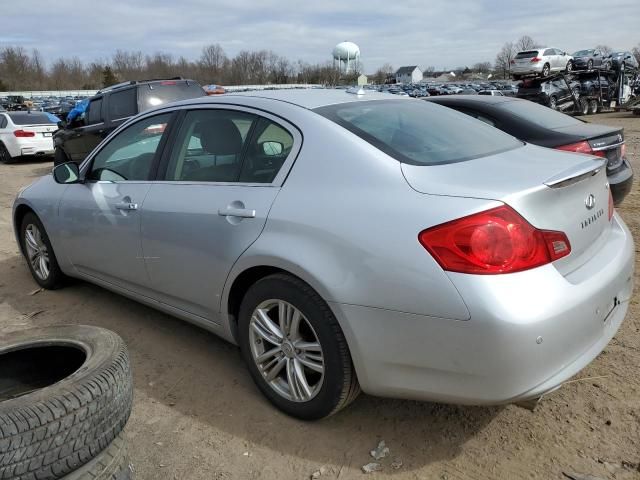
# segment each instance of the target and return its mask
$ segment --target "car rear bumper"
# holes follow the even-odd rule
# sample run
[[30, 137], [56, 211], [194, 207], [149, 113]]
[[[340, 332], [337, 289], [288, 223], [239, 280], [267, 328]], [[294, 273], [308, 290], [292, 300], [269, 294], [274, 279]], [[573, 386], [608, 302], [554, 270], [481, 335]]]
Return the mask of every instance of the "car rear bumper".
[[522, 65], [513, 65], [510, 70], [512, 74], [517, 74], [524, 75], [522, 74], [541, 73], [545, 62], [536, 62], [538, 63], [533, 63]]
[[54, 150], [53, 139], [50, 137], [44, 137], [40, 138], [36, 138], [32, 139], [28, 138], [19, 139], [14, 142], [8, 142], [5, 144], [12, 157], [42, 155], [54, 155]]
[[471, 320], [463, 321], [431, 317], [353, 305], [331, 304], [345, 332], [361, 386], [365, 392], [375, 395], [466, 404], [499, 404], [535, 398], [556, 388], [587, 365], [603, 350], [620, 326], [626, 314], [633, 287], [634, 242], [627, 228], [616, 216], [607, 242], [589, 262], [565, 277], [552, 265], [514, 274], [494, 276], [449, 274], [471, 312]]
[[614, 173], [608, 174], [608, 178], [614, 202], [615, 205], [619, 205], [631, 190], [633, 183], [633, 171], [628, 161], [624, 158], [623, 165]]

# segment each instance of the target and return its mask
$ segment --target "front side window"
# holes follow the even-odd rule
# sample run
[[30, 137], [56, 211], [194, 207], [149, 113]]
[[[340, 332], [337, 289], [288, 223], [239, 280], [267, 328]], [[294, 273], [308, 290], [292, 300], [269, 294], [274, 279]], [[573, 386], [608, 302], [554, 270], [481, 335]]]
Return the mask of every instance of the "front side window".
[[102, 107], [102, 98], [100, 98], [95, 100], [91, 101], [88, 107], [87, 122], [89, 124], [94, 124], [103, 122], [101, 111]]
[[148, 179], [152, 164], [171, 116], [170, 112], [141, 120], [121, 131], [94, 157], [87, 179], [97, 181], [143, 181]]

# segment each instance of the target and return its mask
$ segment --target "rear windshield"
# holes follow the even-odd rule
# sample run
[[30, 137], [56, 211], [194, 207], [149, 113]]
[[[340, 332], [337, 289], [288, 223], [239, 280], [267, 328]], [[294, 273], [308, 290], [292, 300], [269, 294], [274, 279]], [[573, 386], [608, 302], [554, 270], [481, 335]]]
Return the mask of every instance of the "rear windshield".
[[200, 85], [194, 82], [174, 81], [163, 81], [140, 86], [139, 92], [140, 111], [144, 111], [163, 104], [176, 101], [194, 98], [201, 97], [206, 95]]
[[39, 112], [33, 112], [29, 113], [7, 113], [15, 125], [33, 125], [54, 124], [56, 123], [55, 119], [51, 116], [45, 113]]
[[519, 59], [532, 58], [536, 57], [538, 53], [538, 50], [534, 50], [532, 51], [528, 51], [520, 52], [516, 55], [515, 59]]
[[514, 138], [482, 122], [448, 108], [420, 100], [386, 100], [345, 103], [316, 108], [316, 112], [342, 126], [382, 151], [403, 163], [418, 165], [436, 165], [457, 162], [490, 155], [519, 147], [522, 143]]
[[582, 124], [583, 122], [573, 117], [554, 110], [536, 103], [525, 100], [514, 100], [501, 103], [496, 105], [496, 107], [512, 113], [534, 124], [551, 129], [573, 126]]

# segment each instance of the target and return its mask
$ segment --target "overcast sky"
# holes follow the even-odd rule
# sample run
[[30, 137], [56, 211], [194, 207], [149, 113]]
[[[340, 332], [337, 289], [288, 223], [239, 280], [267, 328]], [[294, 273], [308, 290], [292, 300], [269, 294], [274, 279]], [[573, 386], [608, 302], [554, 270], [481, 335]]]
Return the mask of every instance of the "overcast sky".
[[451, 68], [483, 61], [493, 61], [503, 43], [527, 34], [540, 43], [572, 51], [600, 44], [627, 50], [640, 43], [640, 0], [428, 0], [298, 0], [55, 0], [2, 1], [2, 27], [0, 31], [0, 45], [20, 45], [29, 49], [38, 48], [47, 59], [59, 56], [78, 56], [83, 60], [108, 59], [116, 49], [139, 50], [149, 54], [161, 51], [196, 59], [203, 45], [219, 42], [230, 57], [241, 50], [269, 49], [292, 60], [323, 62], [331, 59], [332, 48], [340, 41], [349, 40], [359, 45], [364, 69], [368, 74], [387, 61], [395, 66], [418, 64], [422, 67]]

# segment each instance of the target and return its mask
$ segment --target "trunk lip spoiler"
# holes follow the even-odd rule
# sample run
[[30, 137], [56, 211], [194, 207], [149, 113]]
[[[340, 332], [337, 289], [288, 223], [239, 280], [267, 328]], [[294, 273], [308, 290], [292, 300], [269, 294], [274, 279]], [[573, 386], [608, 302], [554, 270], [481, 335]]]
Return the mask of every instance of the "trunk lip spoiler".
[[596, 175], [606, 166], [606, 161], [600, 158], [594, 157], [594, 160], [587, 161], [570, 168], [551, 177], [543, 182], [543, 184], [551, 188], [559, 188], [571, 185]]

